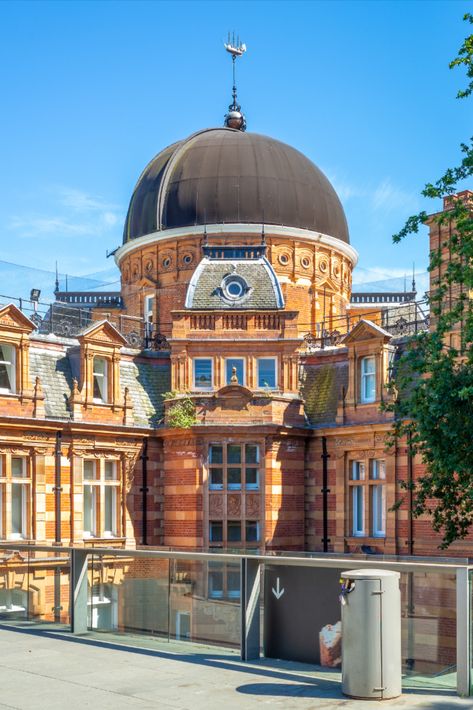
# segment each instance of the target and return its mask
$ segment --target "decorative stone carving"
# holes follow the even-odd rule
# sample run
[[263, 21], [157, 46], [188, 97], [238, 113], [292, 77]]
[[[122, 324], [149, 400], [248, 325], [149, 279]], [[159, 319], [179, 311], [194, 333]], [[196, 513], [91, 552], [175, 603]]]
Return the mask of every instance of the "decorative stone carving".
[[250, 494], [246, 496], [246, 518], [255, 518], [259, 517], [260, 511], [260, 498], [259, 494]]
[[241, 494], [229, 494], [227, 497], [227, 516], [230, 518], [241, 518]]
[[209, 516], [222, 519], [224, 511], [223, 494], [210, 494], [209, 499]]

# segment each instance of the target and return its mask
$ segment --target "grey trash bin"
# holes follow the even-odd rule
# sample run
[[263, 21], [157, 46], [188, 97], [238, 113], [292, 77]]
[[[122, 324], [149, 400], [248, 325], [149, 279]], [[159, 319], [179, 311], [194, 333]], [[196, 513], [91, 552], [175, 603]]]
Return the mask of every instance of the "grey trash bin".
[[355, 698], [382, 700], [398, 697], [401, 693], [401, 626], [399, 573], [385, 570], [361, 569], [341, 573], [342, 591], [340, 596], [342, 605], [342, 693]]

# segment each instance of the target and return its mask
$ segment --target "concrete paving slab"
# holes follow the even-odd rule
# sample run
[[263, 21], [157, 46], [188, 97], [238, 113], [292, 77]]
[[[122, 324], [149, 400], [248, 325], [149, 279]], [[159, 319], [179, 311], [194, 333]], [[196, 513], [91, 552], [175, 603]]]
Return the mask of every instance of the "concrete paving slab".
[[[38, 631], [3, 626], [0, 631], [0, 675], [1, 679], [0, 708], [14, 708], [18, 710], [82, 710], [86, 708], [144, 710], [208, 710], [224, 708], [228, 710], [252, 710], [260, 706], [293, 710], [364, 710], [381, 704], [346, 699], [340, 692], [340, 673], [334, 671], [315, 671], [310, 666], [267, 659], [250, 663], [241, 663], [237, 654], [226, 650], [189, 644], [150, 642], [140, 647], [137, 640], [130, 646], [119, 644], [119, 637], [95, 634], [79, 637], [56, 631]], [[415, 688], [396, 700], [383, 702], [381, 706], [394, 710], [454, 710], [458, 707], [473, 710], [473, 699], [460, 699], [451, 690], [440, 691], [436, 694]]]

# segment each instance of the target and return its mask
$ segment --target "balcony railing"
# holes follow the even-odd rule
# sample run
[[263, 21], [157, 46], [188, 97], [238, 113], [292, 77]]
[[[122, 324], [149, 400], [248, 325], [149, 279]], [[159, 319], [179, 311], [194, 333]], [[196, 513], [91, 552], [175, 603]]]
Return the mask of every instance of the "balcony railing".
[[400, 572], [402, 656], [405, 686], [425, 684], [456, 688], [459, 694], [470, 696], [472, 611], [472, 584], [473, 566], [466, 560], [451, 558], [387, 557], [372, 555], [303, 553], [241, 554], [226, 552], [173, 551], [166, 549], [118, 549], [97, 547], [79, 548], [0, 542], [0, 619], [3, 623], [20, 624], [27, 622], [29, 628], [51, 622], [75, 634], [83, 634], [89, 631], [135, 634], [239, 648], [242, 660], [252, 660], [260, 657], [260, 623], [264, 626], [264, 635], [279, 633], [272, 623], [271, 604], [280, 603], [272, 601], [270, 575], [286, 578], [286, 595], [295, 572], [311, 571], [312, 583], [302, 597], [298, 594], [299, 613], [309, 629], [314, 610], [321, 606], [328, 579], [334, 596], [332, 607], [337, 615], [340, 571], [366, 567]]
[[123, 335], [131, 348], [142, 349], [149, 349], [158, 351], [170, 349], [167, 339], [150, 324], [145, 323], [141, 318], [117, 312], [118, 303], [115, 294], [104, 294], [104, 299], [97, 294], [97, 301], [95, 301], [92, 294], [69, 293], [71, 300], [57, 301], [50, 304], [12, 297], [0, 294], [0, 305], [14, 304], [35, 324], [37, 334], [52, 334], [66, 338], [75, 338], [86, 328], [97, 322], [107, 319]]

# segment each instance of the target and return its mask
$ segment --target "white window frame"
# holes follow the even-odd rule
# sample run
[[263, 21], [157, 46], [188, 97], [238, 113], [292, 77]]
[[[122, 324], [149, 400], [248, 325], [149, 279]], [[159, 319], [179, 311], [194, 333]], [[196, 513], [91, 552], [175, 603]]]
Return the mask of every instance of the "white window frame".
[[[351, 507], [352, 529], [352, 533], [354, 537], [366, 537], [365, 524], [365, 485], [356, 485], [351, 487]], [[361, 508], [359, 505], [357, 498], [361, 496]], [[361, 521], [358, 517], [358, 511], [361, 510]]]
[[[194, 357], [193, 360], [193, 389], [196, 390], [209, 391], [214, 389], [214, 359], [211, 357]], [[196, 383], [196, 361], [210, 361], [211, 365], [211, 382], [210, 386], [203, 386]]]
[[[361, 358], [360, 367], [360, 399], [361, 403], [372, 403], [376, 401], [376, 360], [375, 356], [366, 356]], [[374, 384], [372, 394], [367, 392], [367, 386], [372, 377], [373, 378]], [[366, 366], [368, 362], [373, 363], [373, 371], [366, 371]]]
[[154, 320], [154, 312], [155, 294], [147, 294], [144, 298], [144, 322], [147, 324], [153, 324]]
[[10, 360], [0, 360], [0, 364], [5, 366], [9, 375], [10, 382], [11, 384], [10, 388], [0, 387], [0, 393], [11, 394], [16, 392], [16, 350], [15, 346], [9, 343], [0, 342], [0, 346], [10, 349], [11, 356]]
[[[24, 456], [12, 456], [10, 460], [10, 532], [9, 539], [13, 540], [28, 539], [28, 508], [31, 486], [31, 482], [28, 473], [27, 458]], [[19, 532], [12, 532], [13, 528], [13, 486], [18, 486], [21, 492], [20, 511]], [[21, 460], [22, 472], [20, 476], [13, 476], [13, 459]]]
[[[257, 360], [256, 374], [257, 376], [257, 389], [264, 390], [268, 389], [273, 391], [278, 389], [278, 383], [279, 379], [278, 374], [278, 357], [274, 356], [269, 356], [267, 357], [258, 357]], [[259, 374], [260, 360], [273, 360], [274, 362], [275, 385], [273, 387], [271, 386], [260, 385], [259, 382], [260, 378]]]
[[234, 360], [238, 360], [242, 361], [243, 365], [243, 376], [242, 381], [237, 382], [239, 385], [246, 386], [246, 358], [238, 356], [230, 356], [225, 358], [224, 366], [225, 380], [226, 385], [231, 385], [231, 374], [228, 378], [227, 367], [227, 362]]
[[[377, 537], [382, 538], [386, 537], [386, 486], [383, 484], [378, 484], [376, 485], [370, 485], [371, 519], [373, 537]], [[378, 521], [379, 517], [381, 521], [381, 526], [378, 527]], [[377, 508], [381, 505], [381, 511]]]
[[[84, 524], [83, 534], [84, 538], [92, 538], [97, 537], [97, 500], [99, 488], [99, 485], [94, 485], [89, 479], [85, 479], [88, 481], [83, 483], [83, 526]], [[91, 530], [86, 530], [85, 527], [86, 514], [85, 501], [85, 488], [90, 489], [91, 510], [90, 514], [92, 522]]]
[[[109, 381], [109, 367], [110, 363], [108, 359], [100, 356], [94, 356], [93, 361], [93, 403], [107, 403], [109, 399], [108, 385]], [[97, 372], [95, 368], [97, 360], [104, 363], [104, 373]], [[97, 377], [97, 385], [102, 394], [100, 398], [94, 396], [95, 392], [95, 381]], [[102, 385], [99, 384], [101, 378]]]
[[[370, 504], [371, 526], [373, 537], [377, 537], [382, 538], [386, 537], [386, 463], [385, 459], [370, 459]], [[378, 525], [379, 518], [381, 521], [381, 526]], [[379, 512], [379, 506], [381, 506], [381, 510]]]
[[[83, 458], [83, 526], [85, 522], [85, 487], [89, 487], [91, 491], [91, 517], [93, 530], [83, 530], [84, 539], [95, 538], [114, 538], [120, 536], [120, 515], [121, 485], [119, 473], [119, 462], [115, 459], [95, 459]], [[112, 489], [112, 530], [105, 529], [106, 521], [107, 491]], [[84, 474], [86, 463], [90, 463], [94, 466], [95, 478], [85, 478]], [[114, 478], [106, 478], [107, 465], [113, 465]]]

